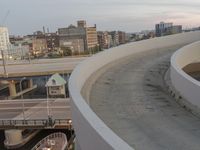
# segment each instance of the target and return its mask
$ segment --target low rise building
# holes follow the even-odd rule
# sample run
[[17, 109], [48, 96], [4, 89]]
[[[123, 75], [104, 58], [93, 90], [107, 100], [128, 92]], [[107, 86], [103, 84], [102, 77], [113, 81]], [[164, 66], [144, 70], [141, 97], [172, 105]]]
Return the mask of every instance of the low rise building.
[[34, 56], [38, 56], [43, 54], [47, 52], [48, 52], [47, 43], [47, 39], [45, 33], [44, 33], [40, 31], [37, 31], [35, 32], [31, 35], [26, 35], [28, 36], [24, 37], [26, 40], [30, 41], [30, 51]]
[[109, 34], [108, 35], [108, 48], [110, 48], [113, 44], [112, 36]]
[[47, 44], [47, 47], [49, 51], [56, 50], [59, 48], [59, 38], [58, 33], [46, 33], [45, 36]]
[[70, 48], [73, 52], [78, 51], [83, 51], [87, 48], [86, 45], [87, 41], [86, 43], [86, 32], [85, 28], [81, 27], [77, 27], [73, 25], [68, 26], [70, 27], [64, 28], [60, 28], [58, 29], [59, 39], [59, 43], [60, 47], [66, 47]]
[[29, 46], [28, 45], [16, 44], [10, 44], [8, 51], [8, 55], [9, 59], [20, 59], [29, 58], [30, 56], [29, 50]]
[[118, 31], [119, 37], [119, 44], [125, 44], [126, 42], [126, 33], [122, 31]]
[[78, 51], [78, 52], [82, 52], [93, 48], [97, 46], [98, 46], [97, 33], [96, 29], [96, 25], [93, 27], [87, 27], [86, 25], [86, 21], [82, 20], [81, 20], [77, 22], [77, 26], [71, 25], [69, 27], [65, 28], [60, 28], [58, 29], [59, 41], [60, 47], [70, 47], [73, 52]]
[[173, 23], [168, 23], [160, 22], [160, 23], [155, 25], [155, 30], [156, 36], [159, 36], [157, 37], [161, 36], [180, 33], [182, 32], [182, 26], [180, 25], [173, 25]]
[[47, 82], [45, 86], [46, 86], [47, 90], [47, 96], [50, 97], [61, 96], [61, 95], [65, 97], [66, 97], [65, 85], [66, 83], [65, 79], [61, 77], [57, 72], [56, 74], [52, 75]]
[[32, 50], [33, 54], [38, 55], [36, 54], [41, 54], [47, 52], [47, 43], [45, 38], [38, 38], [36, 37], [32, 39]]
[[[110, 42], [109, 35], [107, 31], [103, 32], [104, 31], [99, 31], [98, 34], [98, 42], [99, 46], [103, 49], [107, 49], [110, 48]], [[111, 36], [110, 37], [111, 39]]]
[[170, 35], [171, 34], [175, 34], [183, 32], [182, 31], [182, 26], [180, 25], [177, 25], [173, 26], [169, 28], [166, 29], [166, 34]]
[[108, 33], [110, 34], [112, 38], [111, 47], [116, 46], [120, 45], [119, 44], [119, 35], [118, 31], [112, 31]]
[[160, 37], [158, 36], [162, 36], [166, 34], [166, 30], [167, 28], [171, 28], [173, 25], [173, 23], [169, 23], [161, 22], [160, 23], [155, 25], [155, 28], [156, 36]]

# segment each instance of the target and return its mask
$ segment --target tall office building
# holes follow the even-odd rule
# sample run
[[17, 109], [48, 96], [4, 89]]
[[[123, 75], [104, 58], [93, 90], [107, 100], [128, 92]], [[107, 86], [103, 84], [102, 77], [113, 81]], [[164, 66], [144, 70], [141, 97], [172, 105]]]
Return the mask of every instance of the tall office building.
[[96, 25], [93, 27], [87, 27], [86, 30], [86, 34], [87, 44], [87, 48], [88, 50], [96, 47], [97, 45], [98, 47], [98, 40], [97, 36]]
[[155, 25], [155, 28], [156, 36], [162, 36], [166, 34], [166, 31], [167, 29], [172, 27], [173, 25], [173, 23], [169, 23], [161, 22], [160, 23]]
[[[5, 27], [0, 27], [0, 50], [4, 50], [3, 51], [5, 55], [6, 56], [7, 56], [9, 44], [10, 44], [9, 39], [8, 29]], [[2, 58], [1, 52], [0, 54], [0, 58]]]

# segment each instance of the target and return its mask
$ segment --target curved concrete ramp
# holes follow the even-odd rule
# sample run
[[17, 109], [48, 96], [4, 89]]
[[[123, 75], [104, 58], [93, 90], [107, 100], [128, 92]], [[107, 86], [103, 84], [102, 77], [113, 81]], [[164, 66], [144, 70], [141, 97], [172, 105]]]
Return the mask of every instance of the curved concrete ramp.
[[[152, 83], [145, 83], [147, 86], [140, 86], [136, 83], [142, 83], [142, 78], [137, 78], [141, 81], [130, 82], [128, 79], [124, 81], [127, 86], [122, 86], [127, 93], [122, 96], [124, 103], [118, 103], [118, 97], [112, 97], [112, 99], [100, 99], [99, 105], [111, 105], [107, 108], [107, 112], [114, 112], [113, 114], [120, 119], [112, 122], [113, 126], [120, 124], [125, 125], [117, 127], [117, 131], [120, 129], [126, 129], [128, 132], [119, 132], [117, 135], [103, 122], [91, 108], [88, 99], [90, 92], [87, 88], [90, 89], [90, 85], [87, 85], [87, 81], [91, 81], [90, 77], [95, 74], [99, 69], [110, 66], [109, 64], [112, 64], [121, 60], [126, 60], [125, 57], [133, 55], [137, 56], [137, 54], [142, 53], [148, 56], [150, 51], [155, 50], [157, 55], [163, 52], [166, 48], [173, 47], [176, 45], [185, 45], [200, 40], [200, 32], [188, 32], [159, 38], [155, 38], [127, 44], [102, 52], [94, 56], [89, 58], [75, 68], [70, 77], [69, 84], [69, 89], [71, 101], [70, 100], [74, 128], [76, 133], [76, 143], [78, 149], [86, 150], [123, 150], [121, 149], [130, 150], [135, 148], [134, 142], [129, 142], [132, 147], [122, 140], [121, 137], [128, 142], [127, 139], [130, 135], [137, 135], [137, 130], [128, 131], [128, 127], [131, 127], [132, 123], [126, 123], [126, 118], [132, 120], [133, 113], [134, 111], [132, 103], [138, 105], [138, 109], [140, 107], [140, 103], [146, 101], [152, 104], [149, 100], [144, 99], [141, 94], [137, 96], [143, 101], [137, 101], [133, 103], [134, 98], [129, 101], [129, 96], [133, 95], [133, 91], [137, 93], [143, 89], [143, 92], [148, 91], [153, 95], [159, 95], [158, 93], [154, 93], [160, 85], [152, 85]], [[149, 122], [141, 122], [141, 127], [143, 126], [147, 127], [149, 123], [152, 127], [156, 126], [155, 131], [155, 138], [163, 141], [160, 143], [152, 143], [148, 146], [152, 149], [156, 148], [169, 149], [165, 147], [168, 144], [162, 145], [168, 139], [172, 141], [169, 135], [165, 138], [156, 137], [158, 131], [160, 134], [159, 126], [164, 127], [170, 125], [160, 120], [160, 126], [156, 123], [151, 124], [151, 118]], [[122, 65], [119, 71], [112, 73], [112, 71], [108, 71], [108, 76], [110, 75], [120, 80], [127, 78], [132, 79], [133, 75], [138, 77], [143, 77], [134, 72], [134, 70], [130, 73], [127, 72], [128, 76], [124, 78], [124, 74], [126, 67]], [[136, 63], [136, 67], [139, 67], [138, 72], [144, 74], [143, 68], [145, 63], [146, 58], [142, 58]], [[146, 145], [148, 141], [143, 142], [145, 138], [152, 139], [147, 133], [153, 130], [149, 130], [148, 132], [145, 132], [145, 137], [139, 137], [135, 141], [143, 141], [141, 145]], [[112, 96], [111, 90], [115, 93], [120, 93], [121, 91], [111, 86], [109, 89], [105, 90], [106, 94]], [[194, 123], [190, 126], [187, 122], [188, 126], [186, 126], [184, 132], [188, 130], [198, 130], [198, 125]], [[191, 146], [195, 147], [199, 147], [199, 146], [195, 139], [190, 141], [193, 143], [187, 142], [189, 150]], [[108, 113], [107, 115], [99, 106], [99, 111], [111, 120], [113, 117]], [[150, 106], [146, 104], [147, 110], [152, 109], [151, 107], [158, 111], [160, 107], [152, 107], [156, 104], [156, 102]], [[99, 86], [109, 86], [113, 83], [112, 78], [106, 81], [106, 83]], [[184, 141], [187, 140], [180, 140], [176, 148], [181, 149]], [[138, 89], [131, 88], [130, 83], [135, 84]], [[151, 113], [143, 111], [148, 119]], [[148, 62], [155, 61], [158, 56], [150, 59]], [[157, 113], [158, 117], [166, 111], [161, 111]], [[179, 128], [177, 125], [172, 131], [173, 133]], [[154, 80], [156, 84], [159, 77], [154, 77]], [[143, 113], [139, 114], [137, 118], [142, 118]], [[113, 108], [120, 108], [119, 113]], [[164, 116], [160, 116], [161, 120], [165, 120]], [[177, 104], [178, 111], [182, 109]], [[193, 118], [191, 122], [196, 122], [195, 118]], [[99, 91], [103, 96], [104, 91]], [[126, 138], [125, 133], [130, 133]], [[147, 128], [141, 128], [141, 132], [142, 131]], [[148, 97], [148, 94], [144, 95], [144, 97]], [[158, 96], [158, 100], [163, 98]], [[165, 103], [169, 103], [168, 98]], [[151, 88], [146, 91], [145, 88]], [[171, 134], [171, 132], [165, 134], [167, 135]], [[185, 113], [183, 110], [180, 114]], [[144, 81], [152, 81], [148, 79]], [[173, 114], [173, 116], [177, 116], [177, 114]], [[134, 124], [138, 124], [136, 120]], [[171, 126], [175, 126], [172, 122]], [[128, 111], [127, 116], [125, 111]], [[185, 121], [180, 122], [185, 124]], [[184, 139], [184, 136], [179, 138]], [[155, 72], [151, 70], [152, 74]], [[189, 115], [188, 118], [192, 118]], [[139, 124], [137, 128], [140, 128]], [[138, 146], [136, 146], [136, 150], [137, 150]], [[127, 62], [128, 64], [132, 62]], [[128, 108], [124, 106], [129, 106]], [[116, 107], [112, 106], [116, 105]], [[174, 144], [170, 142], [170, 144]]]
[[163, 80], [165, 73], [169, 67], [169, 63], [171, 55], [179, 47], [174, 47], [174, 48], [162, 50], [155, 50], [139, 53], [117, 62], [99, 77], [93, 86], [90, 92], [90, 106], [101, 119], [120, 137], [137, 150], [199, 150], [200, 146], [200, 119], [194, 116], [178, 105], [174, 100], [167, 92], [165, 84]]

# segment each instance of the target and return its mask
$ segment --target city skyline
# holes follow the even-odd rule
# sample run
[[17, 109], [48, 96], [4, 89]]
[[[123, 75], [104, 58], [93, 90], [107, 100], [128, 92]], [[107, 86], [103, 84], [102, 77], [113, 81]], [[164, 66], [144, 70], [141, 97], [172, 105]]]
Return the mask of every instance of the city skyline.
[[43, 26], [50, 29], [51, 32], [57, 31], [58, 27], [66, 27], [71, 24], [76, 24], [76, 21], [82, 19], [87, 20], [89, 26], [94, 26], [92, 25], [97, 24], [97, 30], [122, 30], [128, 32], [134, 32], [147, 29], [154, 29], [154, 25], [162, 21], [168, 22], [172, 22], [176, 24], [182, 24], [184, 28], [188, 28], [192, 27], [199, 26], [200, 22], [200, 18], [199, 13], [200, 2], [193, 0], [176, 0], [160, 1], [156, 0], [152, 1], [144, 0], [140, 1], [132, 0], [126, 0], [122, 2], [118, 0], [104, 0], [100, 1], [94, 0], [85, 0], [84, 2], [80, 0], [59, 0], [55, 1], [51, 0], [45, 0], [41, 1], [37, 0], [32, 1], [22, 0], [0, 0], [0, 25], [2, 25], [3, 18], [9, 10], [9, 14], [4, 24], [3, 25], [9, 27], [9, 34], [20, 35], [30, 34], [34, 31], [38, 30], [42, 30]]

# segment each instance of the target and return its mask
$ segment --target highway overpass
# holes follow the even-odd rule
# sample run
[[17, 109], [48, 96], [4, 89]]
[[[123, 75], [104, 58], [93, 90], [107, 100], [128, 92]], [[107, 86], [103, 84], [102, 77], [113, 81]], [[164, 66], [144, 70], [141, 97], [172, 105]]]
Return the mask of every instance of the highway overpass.
[[85, 59], [87, 58], [85, 57], [71, 57], [73, 58], [69, 58], [51, 59], [46, 59], [36, 60], [32, 60], [31, 63], [25, 62], [22, 63], [18, 62], [17, 63], [13, 62], [7, 62], [6, 67], [6, 73], [5, 75], [4, 69], [2, 65], [0, 67], [0, 78], [10, 78], [27, 77], [40, 76], [47, 75], [51, 75], [57, 73], [64, 74], [70, 74], [77, 64], [78, 64]]
[[[71, 58], [50, 59], [45, 59], [33, 60], [29, 63], [25, 61], [19, 62], [7, 62], [6, 67], [6, 71], [4, 71], [4, 67], [0, 64], [0, 79], [1, 89], [6, 88], [7, 88], [8, 86], [10, 95], [8, 99], [16, 98], [17, 97], [34, 89], [37, 88], [37, 85], [33, 85], [33, 80], [31, 80], [35, 77], [42, 76], [47, 76], [55, 74], [55, 73], [64, 74], [70, 75], [72, 71], [75, 67], [77, 65], [87, 57], [73, 57]], [[25, 80], [22, 78], [26, 78], [26, 83], [27, 81], [28, 85], [27, 89], [23, 89], [22, 91], [17, 92], [16, 87], [17, 84], [20, 84], [20, 81]]]
[[70, 99], [23, 99], [23, 100], [19, 99], [20, 100], [1, 100], [0, 103], [0, 129], [23, 129], [30, 128], [34, 129], [51, 128], [55, 128], [55, 126], [43, 123], [48, 123], [48, 117], [50, 116], [53, 122], [57, 123], [57, 128], [68, 128], [69, 122], [71, 120], [71, 116], [69, 100]]
[[[17, 100], [1, 100], [0, 103], [0, 129], [5, 131], [5, 138], [4, 145], [9, 148], [17, 148], [24, 145], [26, 143], [32, 138], [42, 129], [65, 129], [72, 130], [71, 112], [70, 110], [69, 99], [21, 99]], [[23, 135], [23, 131], [27, 129], [31, 131], [33, 131], [24, 137]]]
[[[61, 129], [72, 129], [72, 125], [71, 116], [70, 110], [69, 99], [47, 99], [33, 99], [11, 100], [0, 100], [0, 129], [5, 129], [6, 147], [17, 147], [22, 145], [27, 142], [27, 138], [23, 138], [22, 133], [24, 129]], [[51, 75], [55, 73], [66, 74], [70, 75], [75, 66], [85, 59], [85, 57], [76, 57], [72, 58], [50, 59], [33, 60], [29, 63], [25, 61], [23, 62], [7, 62], [4, 71], [4, 66], [0, 65], [0, 84], [4, 85], [0, 87], [3, 89], [8, 87], [10, 94], [10, 99], [17, 97], [37, 87], [37, 85], [33, 85], [33, 81], [32, 78], [38, 76], [47, 76]], [[27, 89], [23, 89], [22, 85], [23, 81], [27, 83], [28, 87]], [[20, 87], [20, 91], [17, 91], [17, 83]]]

